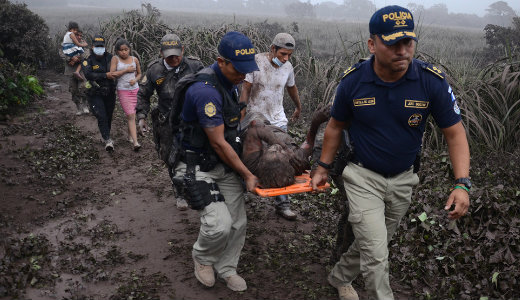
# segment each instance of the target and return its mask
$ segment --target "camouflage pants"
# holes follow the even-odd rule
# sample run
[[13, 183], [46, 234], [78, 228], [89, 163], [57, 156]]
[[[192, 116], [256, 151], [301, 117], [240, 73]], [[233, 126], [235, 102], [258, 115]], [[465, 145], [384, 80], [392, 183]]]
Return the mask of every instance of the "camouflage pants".
[[81, 111], [84, 107], [88, 107], [86, 96], [85, 89], [82, 84], [82, 81], [79, 80], [75, 77], [71, 75], [69, 78], [69, 91], [71, 94], [72, 101], [74, 102], [76, 106], [78, 111]]

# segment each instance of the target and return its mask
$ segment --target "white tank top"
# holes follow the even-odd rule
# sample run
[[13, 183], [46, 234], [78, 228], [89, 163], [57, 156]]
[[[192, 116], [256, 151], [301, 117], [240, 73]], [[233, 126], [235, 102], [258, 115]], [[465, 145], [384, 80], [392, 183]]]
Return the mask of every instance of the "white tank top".
[[[135, 79], [135, 72], [131, 72], [133, 73], [126, 73], [117, 79], [117, 89], [120, 90], [133, 90], [138, 88], [139, 86], [137, 82], [134, 85], [130, 85], [130, 80]], [[118, 61], [116, 69], [118, 71], [123, 70], [129, 67], [130, 66], [134, 66], [132, 67], [136, 68], [136, 64], [133, 56], [131, 56], [132, 60], [132, 63], [128, 64], [121, 62], [118, 56], [116, 56]]]
[[70, 36], [72, 32], [68, 31], [70, 32], [67, 32], [64, 36], [62, 45], [65, 44], [72, 44], [74, 43], [71, 37]]

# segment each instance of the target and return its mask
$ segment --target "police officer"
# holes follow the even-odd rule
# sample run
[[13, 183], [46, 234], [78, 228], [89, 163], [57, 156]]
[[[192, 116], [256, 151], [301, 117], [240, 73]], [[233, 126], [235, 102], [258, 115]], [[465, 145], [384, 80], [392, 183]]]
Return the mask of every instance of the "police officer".
[[[238, 91], [236, 85], [244, 80], [245, 74], [258, 69], [254, 59], [255, 49], [249, 38], [239, 32], [228, 32], [221, 40], [218, 47], [219, 56], [214, 64], [198, 72], [186, 86], [181, 116], [182, 120], [180, 136], [182, 148], [180, 161], [175, 168], [175, 179], [184, 183], [190, 207], [199, 211], [201, 224], [198, 238], [192, 249], [195, 268], [195, 276], [204, 286], [211, 287], [215, 282], [215, 274], [226, 282], [228, 288], [234, 291], [243, 291], [247, 289], [246, 281], [237, 274], [237, 264], [245, 240], [246, 228], [246, 216], [242, 178], [248, 191], [253, 191], [259, 181], [242, 163], [237, 152], [242, 148], [237, 139], [241, 107], [238, 102]], [[180, 81], [177, 89], [183, 88]]]
[[328, 276], [329, 283], [338, 289], [340, 299], [359, 299], [351, 283], [360, 273], [364, 276], [369, 299], [394, 299], [389, 280], [388, 245], [401, 219], [405, 214], [411, 202], [412, 188], [420, 181], [413, 171], [413, 164], [420, 149], [427, 118], [431, 114], [442, 131], [446, 139], [455, 177], [454, 185], [444, 208], [450, 219], [456, 219], [466, 214], [469, 206], [469, 189], [471, 185], [469, 178], [470, 154], [464, 127], [461, 122], [460, 110], [452, 90], [441, 71], [429, 64], [413, 58], [416, 40], [413, 16], [408, 9], [398, 6], [387, 6], [375, 12], [369, 22], [370, 36], [368, 43], [371, 59], [353, 66], [346, 71], [337, 89], [330, 120], [326, 129], [322, 154], [318, 162], [319, 166], [312, 178], [313, 189], [327, 180], [327, 174], [339, 143], [342, 130], [350, 122], [349, 131], [354, 148], [354, 158], [345, 168], [342, 174], [350, 208], [348, 219], [353, 228], [355, 240]]
[[[167, 115], [171, 107], [175, 86], [179, 79], [189, 74], [195, 73], [203, 68], [203, 64], [197, 59], [193, 57], [184, 57], [184, 48], [178, 36], [174, 34], [166, 34], [161, 40], [161, 58], [150, 63], [146, 75], [146, 81], [141, 85], [137, 95], [138, 100], [136, 108], [136, 114], [138, 122], [139, 130], [144, 133], [147, 129], [146, 118], [150, 110], [150, 98], [156, 90], [158, 97], [158, 107], [151, 112], [155, 146], [161, 159], [167, 162], [167, 158], [171, 141], [171, 130], [168, 125]], [[177, 206], [180, 210], [184, 210], [188, 207], [185, 200], [177, 197]]]
[[87, 80], [89, 81], [87, 85], [87, 98], [91, 109], [98, 122], [98, 127], [105, 144], [105, 150], [110, 151], [114, 151], [114, 144], [110, 137], [111, 126], [116, 97], [115, 90], [115, 74], [110, 71], [110, 63], [113, 55], [105, 51], [105, 39], [101, 34], [96, 34], [92, 41], [92, 53], [82, 64], [82, 69]]

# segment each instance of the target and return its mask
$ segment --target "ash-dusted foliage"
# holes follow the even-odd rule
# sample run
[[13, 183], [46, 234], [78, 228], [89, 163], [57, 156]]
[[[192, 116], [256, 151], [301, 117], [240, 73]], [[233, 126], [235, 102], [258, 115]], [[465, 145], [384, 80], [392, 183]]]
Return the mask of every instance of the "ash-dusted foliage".
[[12, 3], [8, 0], [0, 0], [0, 50], [4, 53], [4, 57], [14, 64], [22, 63], [36, 65], [44, 58], [49, 40], [48, 37], [49, 32], [45, 21], [38, 15], [29, 10], [26, 4]]
[[48, 271], [50, 260], [50, 244], [48, 239], [43, 235], [30, 235], [21, 239], [11, 238], [7, 240], [1, 240], [2, 251], [3, 255], [0, 259], [0, 297], [13, 296], [17, 299], [20, 295], [20, 291], [28, 287], [44, 284], [49, 284], [53, 280], [49, 280]]
[[132, 55], [138, 57], [143, 67], [146, 67], [150, 62], [159, 57], [160, 39], [166, 34], [173, 31], [169, 27], [160, 20], [160, 11], [149, 4], [142, 4], [142, 11], [136, 10], [132, 10], [112, 18], [101, 24], [101, 33], [105, 36], [106, 42], [106, 48], [114, 54], [113, 48], [118, 38], [124, 38], [130, 43], [132, 50]]
[[490, 153], [473, 157], [471, 174], [474, 187], [470, 195], [471, 204], [469, 214], [458, 221], [448, 221], [444, 207], [452, 182], [451, 166], [447, 154], [428, 152], [424, 155], [422, 170], [420, 171], [421, 183], [417, 188], [408, 215], [404, 218], [396, 235], [390, 246], [391, 273], [395, 280], [413, 290], [419, 299], [478, 299], [483, 296], [492, 299], [511, 299], [520, 295], [520, 271], [518, 264], [520, 257], [520, 207], [518, 203], [520, 199], [520, 154], [517, 150], [514, 154], [500, 154]]
[[[454, 70], [440, 64], [436, 64], [444, 69], [449, 83], [454, 90], [460, 107], [469, 142], [473, 153], [493, 150], [511, 152], [519, 147], [520, 131], [520, 55], [516, 55], [509, 58], [505, 58], [482, 67], [480, 72], [472, 79], [456, 77]], [[440, 131], [431, 119], [426, 134], [425, 143], [428, 148], [445, 149]], [[429, 56], [430, 61], [435, 60]]]
[[509, 56], [516, 53], [517, 55], [520, 50], [520, 17], [512, 17], [512, 27], [505, 27], [497, 25], [491, 24], [486, 25], [484, 29], [485, 34], [486, 42], [488, 46], [485, 53], [488, 59], [495, 59], [504, 56]]

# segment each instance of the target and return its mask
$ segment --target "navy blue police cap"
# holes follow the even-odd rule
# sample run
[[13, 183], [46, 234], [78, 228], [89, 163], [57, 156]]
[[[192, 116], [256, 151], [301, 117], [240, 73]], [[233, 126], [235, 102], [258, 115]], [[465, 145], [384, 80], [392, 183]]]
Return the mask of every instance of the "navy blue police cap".
[[94, 47], [104, 47], [105, 45], [105, 39], [101, 34], [97, 34], [93, 36], [92, 43]]
[[410, 38], [416, 41], [418, 40], [414, 31], [414, 21], [412, 13], [407, 9], [403, 7], [395, 5], [384, 7], [376, 11], [372, 16], [369, 23], [370, 34], [377, 35], [379, 36], [385, 45], [392, 45], [405, 38]]
[[255, 60], [255, 50], [251, 40], [242, 33], [232, 31], [225, 34], [222, 38], [218, 46], [218, 52], [220, 56], [230, 61], [235, 69], [242, 74], [252, 73], [251, 72], [259, 70]]

